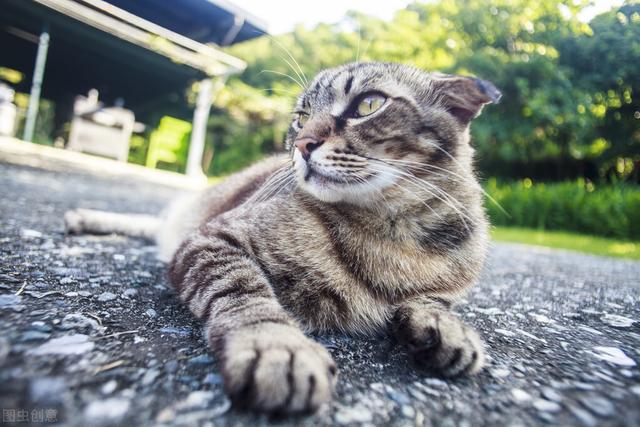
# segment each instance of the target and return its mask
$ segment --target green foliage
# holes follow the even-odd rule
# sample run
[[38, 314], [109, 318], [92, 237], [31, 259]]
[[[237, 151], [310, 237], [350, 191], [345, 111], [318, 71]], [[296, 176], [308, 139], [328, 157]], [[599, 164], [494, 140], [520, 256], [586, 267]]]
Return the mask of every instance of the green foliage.
[[[55, 104], [51, 101], [41, 98], [39, 102], [38, 113], [34, 129], [33, 142], [46, 145], [53, 145], [52, 134], [53, 136], [55, 109]], [[17, 107], [17, 123], [15, 135], [20, 138], [22, 137], [26, 121], [26, 116], [29, 100], [29, 94], [23, 93], [16, 93], [14, 101]]]
[[640, 242], [635, 242], [585, 235], [576, 233], [544, 230], [535, 230], [523, 228], [511, 227], [494, 227], [491, 234], [494, 240], [517, 243], [522, 243], [562, 249], [572, 250], [599, 255], [636, 259], [640, 259]]
[[[403, 62], [428, 70], [475, 75], [492, 80], [504, 93], [501, 105], [488, 107], [472, 128], [481, 169], [489, 175], [562, 179], [584, 176], [595, 180], [611, 176], [640, 182], [640, 100], [640, 84], [637, 70], [640, 65], [640, 4], [631, 4], [596, 17], [589, 26], [576, 17], [589, 1], [528, 0], [443, 0], [434, 2], [415, 3], [397, 13], [390, 23], [351, 11], [339, 25], [321, 24], [311, 31], [301, 27], [275, 38], [263, 37], [229, 48], [231, 53], [247, 60], [250, 64], [242, 76], [231, 79], [254, 87], [257, 96], [292, 102], [293, 98], [313, 75], [322, 69], [358, 59]], [[269, 121], [262, 121], [262, 126], [271, 126]], [[237, 149], [230, 145], [226, 149]]]
[[286, 98], [275, 96], [270, 97], [237, 79], [232, 79], [224, 86], [216, 98], [208, 126], [209, 131], [205, 159], [209, 163], [204, 167], [209, 175], [225, 175], [243, 168], [261, 158], [267, 153], [282, 149], [282, 142], [288, 123], [290, 104]]
[[548, 230], [570, 230], [595, 235], [635, 240], [640, 240], [640, 188], [628, 184], [604, 185], [597, 185], [581, 179], [573, 182], [547, 183], [534, 183], [528, 178], [518, 182], [503, 184], [494, 179], [489, 180], [486, 186], [486, 190], [504, 210], [506, 215], [495, 202], [487, 201], [486, 205], [493, 224], [498, 225], [523, 227]]
[[[600, 139], [593, 139], [600, 148], [599, 161], [605, 174], [623, 176], [635, 173], [635, 181], [639, 182], [637, 169], [640, 164], [640, 76], [638, 72], [640, 65], [640, 4], [629, 4], [596, 17], [589, 23], [594, 34], [564, 39], [560, 45], [562, 62], [572, 69], [572, 81], [590, 95], [586, 106], [596, 116], [594, 133]], [[629, 166], [620, 165], [621, 160]], [[636, 164], [635, 172], [630, 167]]]
[[141, 165], [145, 165], [146, 161], [148, 146], [149, 145], [147, 140], [144, 136], [135, 134], [131, 136], [129, 149], [128, 162]]

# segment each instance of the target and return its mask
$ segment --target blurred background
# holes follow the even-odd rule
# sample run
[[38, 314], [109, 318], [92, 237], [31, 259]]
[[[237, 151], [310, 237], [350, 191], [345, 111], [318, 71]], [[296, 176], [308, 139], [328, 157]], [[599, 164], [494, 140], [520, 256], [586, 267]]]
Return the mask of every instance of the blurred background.
[[307, 81], [321, 69], [352, 61], [393, 61], [448, 73], [475, 75], [492, 81], [504, 92], [501, 104], [488, 107], [471, 127], [480, 178], [493, 200], [486, 201], [496, 239], [545, 245], [640, 260], [640, 3], [634, 1], [480, 0], [389, 1], [325, 0], [321, 2], [196, 0], [0, 0], [0, 135], [5, 135], [0, 150], [17, 150], [14, 145], [32, 143], [71, 153], [82, 153], [193, 176], [204, 173], [214, 181], [282, 148], [293, 101]]

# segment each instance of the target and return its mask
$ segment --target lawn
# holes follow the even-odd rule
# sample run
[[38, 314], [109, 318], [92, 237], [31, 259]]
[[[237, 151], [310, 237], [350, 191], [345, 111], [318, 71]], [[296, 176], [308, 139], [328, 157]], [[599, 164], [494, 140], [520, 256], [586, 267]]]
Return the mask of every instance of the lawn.
[[522, 228], [508, 227], [494, 227], [492, 231], [492, 236], [494, 240], [507, 242], [522, 243], [583, 252], [598, 255], [618, 257], [636, 259], [640, 259], [640, 242], [627, 241], [579, 234], [575, 233], [559, 231], [538, 230]]

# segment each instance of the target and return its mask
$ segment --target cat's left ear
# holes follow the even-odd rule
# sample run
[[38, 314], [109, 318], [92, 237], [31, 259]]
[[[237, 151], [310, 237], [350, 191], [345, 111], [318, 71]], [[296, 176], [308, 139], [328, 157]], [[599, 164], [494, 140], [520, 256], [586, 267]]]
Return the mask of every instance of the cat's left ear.
[[465, 126], [473, 119], [479, 115], [484, 105], [490, 103], [499, 103], [502, 94], [493, 83], [478, 78], [461, 76], [438, 74], [433, 74], [433, 83], [436, 95], [441, 101], [443, 106]]

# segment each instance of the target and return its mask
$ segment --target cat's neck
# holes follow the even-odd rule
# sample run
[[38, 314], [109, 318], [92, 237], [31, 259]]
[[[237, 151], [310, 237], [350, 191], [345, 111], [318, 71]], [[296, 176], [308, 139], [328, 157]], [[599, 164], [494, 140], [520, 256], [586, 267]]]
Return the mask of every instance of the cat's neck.
[[426, 224], [435, 223], [441, 219], [426, 207], [425, 201], [395, 202], [388, 200], [384, 202], [368, 205], [357, 205], [345, 202], [335, 203], [329, 203], [321, 201], [301, 191], [298, 198], [311, 210], [338, 226], [343, 230], [393, 240], [405, 240], [411, 238], [415, 230]]

